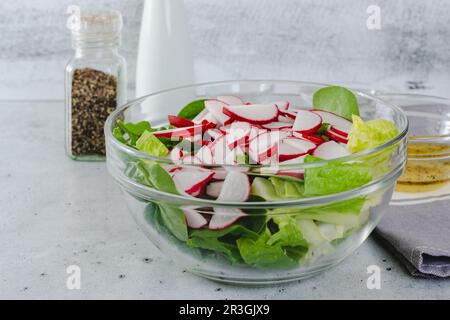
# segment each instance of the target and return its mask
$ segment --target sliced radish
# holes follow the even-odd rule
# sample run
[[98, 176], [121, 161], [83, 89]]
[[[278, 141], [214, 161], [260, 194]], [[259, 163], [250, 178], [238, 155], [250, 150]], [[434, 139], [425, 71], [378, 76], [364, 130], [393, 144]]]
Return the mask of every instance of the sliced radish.
[[324, 142], [324, 141], [321, 136], [320, 136], [316, 134], [304, 134], [296, 132], [293, 132], [293, 136], [303, 139], [308, 140], [317, 145], [319, 145]]
[[208, 127], [204, 125], [195, 125], [195, 126], [179, 128], [152, 132], [153, 135], [157, 137], [178, 138], [188, 138], [197, 135], [201, 135], [203, 131]]
[[211, 218], [209, 224], [208, 228], [211, 230], [220, 230], [224, 229], [228, 227], [234, 223], [242, 217], [247, 215], [243, 211], [237, 208], [223, 208], [217, 207], [219, 208], [214, 208], [214, 213]]
[[249, 123], [245, 122], [233, 122], [227, 131], [226, 138], [227, 144], [230, 148], [234, 148], [239, 145], [248, 142], [249, 137], [251, 130], [251, 126]]
[[194, 165], [200, 165], [202, 164], [202, 160], [196, 156], [189, 155], [184, 157], [183, 156], [182, 160], [181, 160], [183, 164]]
[[230, 149], [227, 144], [227, 142], [225, 136], [221, 136], [216, 140], [209, 145], [208, 147], [211, 149], [213, 157], [213, 163], [216, 164], [223, 164], [225, 163], [225, 159]]
[[315, 144], [309, 141], [295, 138], [288, 138], [281, 141], [283, 142], [279, 144], [279, 148], [278, 152], [279, 156], [279, 161], [281, 162], [295, 158], [299, 157], [306, 154], [315, 148], [317, 148]]
[[195, 125], [195, 123], [187, 119], [172, 115], [169, 115], [168, 118], [170, 124], [175, 127], [180, 128], [187, 127], [191, 127]]
[[275, 104], [281, 112], [286, 111], [289, 109], [290, 103], [289, 101], [278, 101], [280, 102], [275, 102]]
[[346, 150], [346, 148], [345, 147], [339, 144], [334, 141], [328, 141], [318, 146], [315, 150], [313, 154], [314, 156], [327, 160], [334, 159], [347, 156], [351, 154]]
[[263, 128], [271, 130], [277, 130], [281, 129], [292, 128], [292, 124], [291, 123], [281, 122], [273, 122], [268, 124], [262, 125]]
[[209, 165], [213, 164], [213, 157], [211, 149], [207, 146], [202, 146], [197, 152], [195, 156], [195, 157], [199, 159], [200, 163], [203, 164]]
[[222, 168], [215, 168], [214, 170], [214, 174], [213, 179], [216, 180], [221, 181], [225, 180], [226, 177], [228, 173], [228, 171]]
[[280, 114], [278, 117], [278, 121], [280, 122], [292, 124], [295, 122], [295, 117], [293, 118]]
[[211, 197], [216, 198], [218, 198], [220, 194], [222, 187], [224, 183], [223, 181], [218, 181], [209, 183], [206, 189], [206, 194]]
[[231, 118], [224, 114], [224, 107], [228, 106], [227, 104], [221, 101], [217, 100], [206, 100], [205, 103], [205, 109], [207, 109], [214, 117], [219, 123], [223, 125], [227, 124], [230, 120], [230, 119]]
[[249, 146], [249, 154], [251, 159], [257, 163], [261, 163], [268, 159], [272, 158], [276, 153], [278, 148], [278, 144], [280, 140], [280, 135], [276, 132], [264, 132], [256, 137], [250, 141]]
[[242, 202], [247, 201], [250, 195], [250, 182], [248, 176], [244, 173], [236, 171], [230, 171], [227, 175], [226, 179], [225, 179], [219, 196], [217, 201], [238, 202]]
[[[224, 163], [230, 165], [237, 165], [238, 163], [238, 161], [237, 160], [239, 156], [244, 156], [245, 154], [241, 147], [237, 146], [231, 150], [229, 150], [226, 156]], [[241, 169], [246, 169], [244, 168], [243, 168]]]
[[245, 104], [243, 100], [239, 97], [235, 96], [218, 96], [217, 99], [218, 100], [223, 102], [229, 105], [243, 105]]
[[268, 104], [266, 105], [254, 105], [248, 106], [244, 105], [238, 106], [228, 106], [223, 108], [223, 113], [235, 120], [247, 122], [255, 124], [265, 124], [270, 123], [276, 120], [278, 115], [278, 107], [274, 104]]
[[212, 178], [214, 176], [214, 172], [210, 170], [199, 169], [193, 168], [183, 168], [182, 170], [178, 170], [173, 173], [173, 180], [177, 189], [179, 193], [183, 194], [187, 194], [195, 196], [200, 194], [201, 190]]
[[174, 147], [170, 153], [170, 158], [173, 163], [178, 164], [182, 163], [182, 159], [184, 155], [182, 150], [180, 148], [176, 147]]
[[326, 130], [324, 134], [331, 139], [341, 143], [347, 144], [348, 142], [348, 138], [344, 136], [330, 130]]
[[193, 122], [196, 124], [201, 124], [205, 122], [210, 123], [217, 125], [218, 122], [216, 118], [206, 109], [205, 109], [197, 115], [192, 121]]
[[330, 112], [319, 110], [315, 110], [311, 111], [322, 117], [323, 123], [327, 123], [334, 127], [335, 130], [339, 130], [336, 132], [342, 135], [348, 134], [351, 130], [352, 122], [340, 116]]
[[189, 227], [193, 229], [200, 229], [208, 225], [208, 222], [204, 216], [195, 209], [186, 207], [181, 208], [185, 216], [188, 227]]
[[338, 128], [333, 126], [330, 126], [329, 130], [334, 132], [346, 138], [348, 137], [349, 132], [345, 132]]
[[210, 140], [212, 138], [214, 140], [218, 139], [219, 137], [223, 135], [223, 133], [217, 129], [210, 129], [206, 131], [205, 132], [203, 139], [204, 140]]
[[318, 115], [310, 111], [302, 110], [298, 110], [295, 122], [293, 126], [293, 131], [299, 132], [300, 133], [309, 134], [314, 132], [318, 129], [319, 129], [322, 123], [322, 118]]
[[280, 116], [281, 115], [288, 118], [295, 120], [297, 115], [297, 113], [298, 111], [289, 110], [291, 111], [284, 111], [280, 112]]

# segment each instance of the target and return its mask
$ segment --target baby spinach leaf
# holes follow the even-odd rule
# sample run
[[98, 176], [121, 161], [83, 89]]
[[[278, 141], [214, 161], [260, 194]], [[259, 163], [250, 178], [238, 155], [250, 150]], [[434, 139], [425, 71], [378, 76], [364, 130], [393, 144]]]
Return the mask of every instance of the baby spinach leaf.
[[169, 231], [179, 240], [185, 242], [188, 240], [188, 231], [185, 216], [181, 209], [175, 206], [162, 204], [159, 204], [160, 212], [161, 210], [160, 218]]
[[137, 169], [141, 172], [145, 180], [151, 186], [160, 191], [174, 194], [178, 194], [175, 184], [172, 178], [167, 171], [154, 161], [148, 160], [141, 160], [137, 165]]
[[202, 99], [194, 101], [191, 102], [182, 109], [178, 114], [179, 117], [184, 118], [190, 120], [194, 119], [200, 112], [204, 110], [205, 106], [204, 105], [204, 101], [205, 103], [206, 99]]
[[331, 86], [320, 89], [314, 93], [313, 98], [313, 108], [322, 110], [334, 113], [343, 117], [351, 121], [353, 115], [359, 115], [359, 111], [358, 102], [356, 96], [349, 90], [345, 88], [337, 86]]
[[151, 124], [147, 121], [143, 121], [136, 123], [125, 123], [120, 119], [118, 120], [117, 121], [117, 125], [121, 130], [124, 134], [128, 135], [128, 139], [129, 139], [128, 143], [133, 146], [135, 146], [137, 141], [142, 134], [146, 131], [152, 132], [156, 130], [151, 128]]

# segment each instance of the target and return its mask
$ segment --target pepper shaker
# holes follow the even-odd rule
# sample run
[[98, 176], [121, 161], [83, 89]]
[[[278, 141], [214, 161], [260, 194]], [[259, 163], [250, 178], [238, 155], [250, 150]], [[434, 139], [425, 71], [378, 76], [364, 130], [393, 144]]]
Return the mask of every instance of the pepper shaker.
[[95, 14], [79, 14], [70, 26], [72, 34], [72, 43], [75, 53], [66, 68], [65, 82], [66, 112], [66, 154], [74, 160], [95, 161], [104, 160], [105, 154], [104, 123], [111, 112], [126, 102], [126, 60], [118, 53], [121, 42], [121, 33], [123, 22], [121, 14], [115, 11]]

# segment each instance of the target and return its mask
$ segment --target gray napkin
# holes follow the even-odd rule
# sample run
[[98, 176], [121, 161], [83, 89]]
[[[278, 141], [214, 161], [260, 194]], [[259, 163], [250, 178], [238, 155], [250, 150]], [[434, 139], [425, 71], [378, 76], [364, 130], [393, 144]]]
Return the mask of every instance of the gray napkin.
[[412, 275], [426, 277], [450, 277], [450, 200], [442, 200], [424, 204], [420, 204], [396, 206], [390, 206], [376, 230], [377, 234], [388, 243], [395, 253], [404, 263]]

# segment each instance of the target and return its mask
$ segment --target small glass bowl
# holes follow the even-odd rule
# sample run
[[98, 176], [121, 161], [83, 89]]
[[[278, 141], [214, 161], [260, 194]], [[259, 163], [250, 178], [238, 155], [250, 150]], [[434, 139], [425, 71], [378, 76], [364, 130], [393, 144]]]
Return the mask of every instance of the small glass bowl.
[[408, 158], [405, 172], [398, 181], [393, 200], [394, 204], [416, 203], [433, 201], [439, 199], [445, 199], [450, 197], [450, 99], [425, 95], [411, 94], [386, 94], [379, 97], [394, 104], [403, 109], [409, 120], [408, 145]]
[[[236, 95], [255, 103], [272, 101], [289, 100], [292, 106], [311, 109], [313, 93], [327, 85], [312, 83], [288, 81], [249, 81], [231, 81], [194, 85], [164, 91], [135, 100], [113, 113], [106, 122], [105, 129], [108, 171], [123, 189], [123, 198], [140, 228], [162, 252], [180, 266], [191, 272], [213, 280], [237, 284], [260, 285], [297, 280], [315, 275], [337, 264], [359, 247], [379, 222], [389, 203], [397, 180], [403, 172], [406, 160], [406, 137], [408, 122], [403, 112], [394, 105], [359, 91], [354, 91], [359, 101], [361, 117], [366, 120], [373, 119], [385, 119], [394, 122], [399, 130], [398, 136], [376, 148], [335, 160], [324, 160], [312, 163], [278, 166], [275, 173], [298, 175], [312, 168], [328, 168], [333, 165], [344, 165], [349, 169], [358, 164], [362, 164], [372, 172], [373, 177], [371, 181], [357, 188], [339, 193], [279, 201], [228, 202], [190, 197], [163, 192], [143, 183], [146, 177], [135, 170], [137, 164], [156, 163], [168, 169], [173, 164], [170, 159], [151, 156], [124, 145], [113, 136], [112, 132], [117, 120], [132, 121], [149, 120], [154, 127], [167, 124], [167, 116], [177, 114], [181, 108], [190, 101], [222, 95]], [[301, 252], [300, 248], [283, 247], [284, 253], [291, 259], [296, 254], [296, 262], [288, 267], [259, 267], [241, 260], [238, 240], [255, 235], [242, 234], [242, 226], [257, 232], [262, 238], [273, 225], [268, 225], [276, 217], [292, 218], [308, 239], [308, 252]], [[215, 214], [224, 218], [239, 209], [246, 214], [233, 225], [239, 224], [238, 234], [226, 234], [227, 247], [216, 248], [217, 242], [197, 243], [192, 228], [186, 230], [179, 210], [193, 209], [209, 221]], [[250, 181], [258, 174], [273, 172], [274, 168], [268, 166], [241, 165], [232, 167], [226, 166], [207, 166], [207, 170], [214, 170], [215, 177], [229, 170], [238, 170], [247, 174]], [[216, 231], [206, 230], [209, 236]], [[256, 249], [246, 253], [258, 253]], [[216, 234], [213, 238], [224, 239]], [[270, 260], [271, 254], [263, 259]], [[197, 168], [202, 166], [188, 165]], [[267, 244], [263, 238], [263, 246]]]

